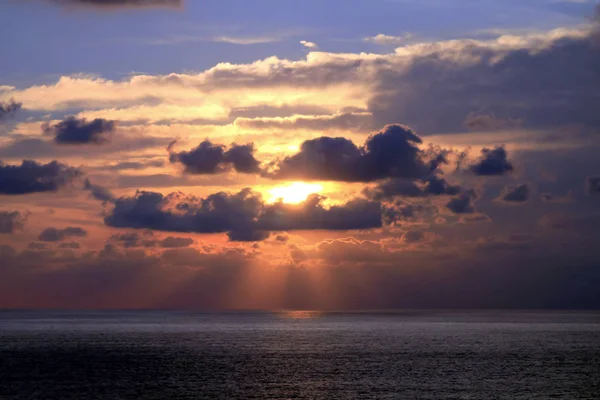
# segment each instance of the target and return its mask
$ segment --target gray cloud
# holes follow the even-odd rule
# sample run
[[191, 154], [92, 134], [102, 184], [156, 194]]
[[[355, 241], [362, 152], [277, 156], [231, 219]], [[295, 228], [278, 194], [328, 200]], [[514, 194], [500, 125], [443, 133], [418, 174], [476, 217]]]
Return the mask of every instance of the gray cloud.
[[230, 148], [226, 150], [225, 146], [211, 143], [210, 141], [206, 140], [190, 151], [172, 152], [173, 142], [169, 147], [170, 154], [169, 159], [171, 163], [179, 163], [183, 164], [185, 172], [191, 174], [215, 174], [225, 172], [230, 165], [238, 172], [243, 173], [256, 173], [260, 172], [260, 164], [254, 157], [254, 148], [252, 144], [242, 145], [232, 144]]
[[414, 180], [427, 177], [434, 172], [441, 163], [445, 162], [444, 152], [439, 152], [431, 155], [417, 147], [422, 143], [422, 139], [408, 127], [398, 124], [385, 126], [381, 131], [371, 135], [361, 147], [356, 146], [352, 141], [342, 137], [322, 137], [306, 141], [301, 146], [300, 152], [275, 163], [275, 170], [267, 176], [277, 179], [327, 180], [353, 182], [369, 182], [387, 178], [401, 178]]
[[376, 124], [383, 124], [401, 121], [424, 133], [459, 132], [464, 130], [465, 122], [473, 128], [498, 128], [506, 122], [513, 123], [518, 120], [524, 128], [542, 128], [573, 124], [600, 127], [600, 98], [597, 94], [600, 83], [600, 53], [598, 49], [600, 30], [596, 29], [585, 35], [560, 37], [554, 40], [544, 39], [549, 44], [541, 45], [534, 40], [521, 46], [510, 47], [471, 40], [465, 40], [427, 45], [418, 49], [409, 47], [406, 55], [400, 59], [407, 61], [396, 67], [381, 68], [377, 75], [377, 92], [370, 102], [368, 110], [373, 113]]
[[109, 136], [115, 129], [115, 122], [103, 119], [95, 119], [89, 122], [83, 118], [69, 117], [64, 120], [54, 125], [44, 124], [42, 128], [45, 135], [53, 136], [56, 144], [102, 144], [109, 142]]
[[13, 100], [11, 100], [7, 102], [0, 102], [0, 121], [13, 115], [22, 107], [22, 103], [18, 103]]
[[18, 211], [0, 211], [0, 234], [10, 234], [15, 232], [15, 231], [23, 229], [28, 216], [23, 214]]
[[365, 190], [365, 194], [370, 197], [376, 199], [392, 198], [397, 196], [414, 197], [421, 197], [445, 195], [456, 195], [460, 193], [462, 189], [458, 186], [449, 184], [444, 178], [436, 176], [431, 176], [422, 180], [422, 184], [406, 179], [392, 179], [379, 183], [375, 188]]
[[258, 241], [266, 239], [270, 232], [298, 230], [352, 230], [373, 228], [382, 226], [382, 208], [380, 203], [359, 199], [352, 200], [343, 205], [326, 208], [322, 203], [323, 197], [314, 194], [304, 202], [297, 205], [281, 203], [267, 204], [258, 193], [247, 188], [235, 194], [219, 193], [203, 198], [198, 198], [174, 193], [167, 196], [153, 192], [139, 192], [133, 197], [123, 197], [116, 200], [113, 209], [105, 218], [105, 224], [112, 227], [146, 229], [177, 232], [214, 233], [227, 233], [231, 241]]
[[159, 248], [172, 249], [189, 247], [194, 244], [194, 240], [190, 238], [176, 237], [170, 236], [161, 240], [155, 238], [152, 231], [147, 230], [142, 232], [132, 232], [116, 234], [111, 236], [111, 241], [114, 242], [119, 243], [125, 248], [138, 248], [142, 247], [147, 248]]
[[502, 175], [512, 172], [514, 168], [512, 164], [508, 160], [508, 155], [506, 151], [503, 147], [496, 147], [498, 148], [491, 149], [483, 148], [481, 158], [470, 167], [471, 171], [477, 175], [485, 176]]
[[450, 200], [446, 205], [446, 208], [457, 214], [469, 214], [475, 212], [475, 208], [473, 203], [477, 196], [474, 190], [470, 190], [463, 193], [459, 196]]
[[58, 247], [60, 249], [71, 249], [73, 250], [78, 249], [80, 248], [80, 244], [76, 242], [68, 242], [64, 243], [60, 243]]
[[92, 197], [103, 202], [112, 202], [115, 198], [111, 191], [104, 187], [96, 184], [91, 183], [89, 179], [84, 180], [84, 190], [89, 191]]
[[38, 192], [47, 192], [56, 191], [69, 184], [76, 178], [82, 175], [82, 171], [77, 168], [73, 168], [55, 161], [45, 164], [41, 164], [31, 160], [24, 160], [21, 165], [7, 165], [0, 162], [0, 194], [15, 195], [20, 195]]
[[39, 235], [38, 240], [45, 242], [59, 242], [71, 237], [83, 237], [87, 236], [88, 232], [80, 227], [69, 227], [62, 229], [51, 227], [47, 228]]
[[505, 202], [510, 203], [523, 203], [528, 201], [530, 196], [530, 190], [528, 184], [522, 184], [514, 186], [509, 186], [504, 188], [498, 200]]

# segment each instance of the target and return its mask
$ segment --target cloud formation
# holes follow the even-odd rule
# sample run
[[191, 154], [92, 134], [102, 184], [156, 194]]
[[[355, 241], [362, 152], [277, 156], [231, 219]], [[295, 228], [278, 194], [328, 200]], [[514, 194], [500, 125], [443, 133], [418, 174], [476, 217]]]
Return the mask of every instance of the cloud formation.
[[104, 187], [93, 183], [87, 178], [84, 182], [84, 190], [89, 191], [92, 197], [105, 203], [108, 202], [112, 202], [115, 198], [111, 191]]
[[76, 178], [82, 175], [82, 171], [77, 168], [70, 167], [57, 161], [53, 161], [46, 164], [41, 164], [31, 160], [23, 160], [21, 165], [7, 165], [0, 162], [0, 194], [11, 195], [21, 195], [38, 192], [52, 192], [68, 185]]
[[23, 214], [18, 211], [0, 211], [0, 234], [11, 234], [18, 230], [23, 229], [28, 215]]
[[85, 237], [89, 234], [87, 231], [79, 227], [68, 227], [61, 229], [52, 227], [48, 227], [39, 235], [38, 240], [45, 242], [59, 242], [72, 237]]
[[361, 199], [354, 199], [342, 205], [324, 206], [322, 196], [312, 195], [304, 202], [296, 205], [279, 202], [271, 204], [266, 203], [260, 194], [247, 188], [235, 194], [219, 193], [202, 198], [174, 193], [167, 196], [154, 192], [137, 192], [134, 197], [121, 197], [114, 202], [114, 208], [105, 218], [105, 224], [112, 227], [123, 228], [151, 229], [161, 231], [205, 233], [226, 233], [231, 241], [258, 241], [266, 239], [271, 232], [298, 230], [356, 230], [380, 227], [382, 223], [382, 208], [380, 203]]
[[592, 195], [596, 195], [600, 194], [600, 177], [588, 177], [586, 180], [586, 185], [588, 193]]
[[131, 232], [112, 235], [110, 240], [113, 242], [119, 243], [125, 248], [138, 248], [142, 247], [147, 248], [157, 248], [172, 249], [189, 247], [194, 244], [194, 240], [190, 238], [176, 237], [169, 236], [161, 240], [156, 239], [152, 231], [147, 230], [142, 232]]
[[381, 182], [375, 188], [365, 190], [365, 193], [370, 197], [377, 199], [390, 198], [398, 196], [413, 197], [442, 196], [440, 195], [455, 195], [461, 192], [460, 186], [450, 184], [444, 178], [437, 176], [432, 176], [422, 179], [422, 183], [404, 179], [392, 179]]
[[233, 143], [229, 149], [222, 145], [214, 144], [208, 140], [205, 140], [197, 147], [189, 151], [173, 152], [172, 150], [173, 142], [169, 147], [169, 161], [172, 163], [181, 163], [184, 167], [184, 172], [191, 174], [215, 174], [225, 172], [231, 165], [237, 172], [244, 173], [256, 173], [260, 172], [260, 162], [254, 158], [254, 148], [253, 144], [239, 145]]
[[521, 184], [514, 186], [509, 186], [504, 188], [499, 198], [500, 201], [510, 203], [523, 203], [528, 201], [530, 194], [530, 190], [528, 184]]
[[109, 135], [114, 132], [115, 128], [116, 122], [98, 118], [88, 122], [85, 118], [77, 118], [72, 116], [54, 125], [44, 124], [42, 128], [45, 135], [52, 136], [57, 144], [102, 144], [109, 142]]
[[469, 190], [460, 194], [459, 196], [452, 199], [446, 204], [446, 208], [456, 214], [470, 214], [475, 212], [475, 208], [473, 203], [477, 196], [474, 190]]
[[305, 141], [301, 146], [299, 153], [285, 158], [275, 164], [274, 169], [268, 176], [275, 179], [294, 179], [355, 182], [370, 182], [387, 178], [419, 179], [427, 177], [435, 171], [441, 163], [446, 162], [443, 152], [431, 155], [427, 154], [417, 146], [422, 143], [421, 138], [408, 127], [396, 124], [387, 126], [380, 131], [369, 136], [364, 145], [360, 147], [356, 146], [352, 141], [343, 137], [322, 137]]
[[508, 160], [508, 154], [504, 147], [497, 147], [493, 149], [484, 148], [481, 153], [482, 153], [480, 159], [470, 167], [471, 171], [477, 175], [484, 176], [504, 175], [504, 174], [512, 172], [514, 168], [512, 164]]
[[1, 121], [15, 114], [22, 107], [22, 103], [18, 103], [11, 99], [7, 102], [1, 102], [0, 100], [0, 121]]

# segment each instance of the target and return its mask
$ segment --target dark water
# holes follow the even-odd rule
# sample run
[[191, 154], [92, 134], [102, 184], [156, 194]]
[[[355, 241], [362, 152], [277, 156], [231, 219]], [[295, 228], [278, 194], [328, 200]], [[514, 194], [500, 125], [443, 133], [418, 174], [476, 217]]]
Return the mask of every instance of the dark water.
[[118, 312], [32, 312], [0, 311], [0, 399], [494, 399], [600, 399], [600, 313], [446, 313], [236, 313]]

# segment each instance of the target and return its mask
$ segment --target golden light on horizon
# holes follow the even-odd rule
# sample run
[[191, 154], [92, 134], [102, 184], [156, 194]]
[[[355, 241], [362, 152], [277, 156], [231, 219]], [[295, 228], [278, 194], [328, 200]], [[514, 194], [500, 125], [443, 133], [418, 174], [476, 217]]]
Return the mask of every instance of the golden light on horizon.
[[268, 192], [270, 196], [268, 202], [272, 203], [280, 200], [286, 203], [297, 204], [306, 200], [308, 196], [315, 193], [319, 193], [323, 191], [323, 186], [319, 184], [300, 182], [293, 182], [285, 185], [272, 188]]

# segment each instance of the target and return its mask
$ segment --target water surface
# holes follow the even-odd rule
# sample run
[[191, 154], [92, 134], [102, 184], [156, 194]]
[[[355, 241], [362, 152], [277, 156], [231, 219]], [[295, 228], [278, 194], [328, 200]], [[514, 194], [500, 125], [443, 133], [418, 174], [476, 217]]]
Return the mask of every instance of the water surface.
[[600, 399], [600, 314], [559, 312], [385, 312], [380, 313], [256, 312], [203, 313], [156, 311], [116, 312], [0, 311], [0, 399], [386, 399]]

